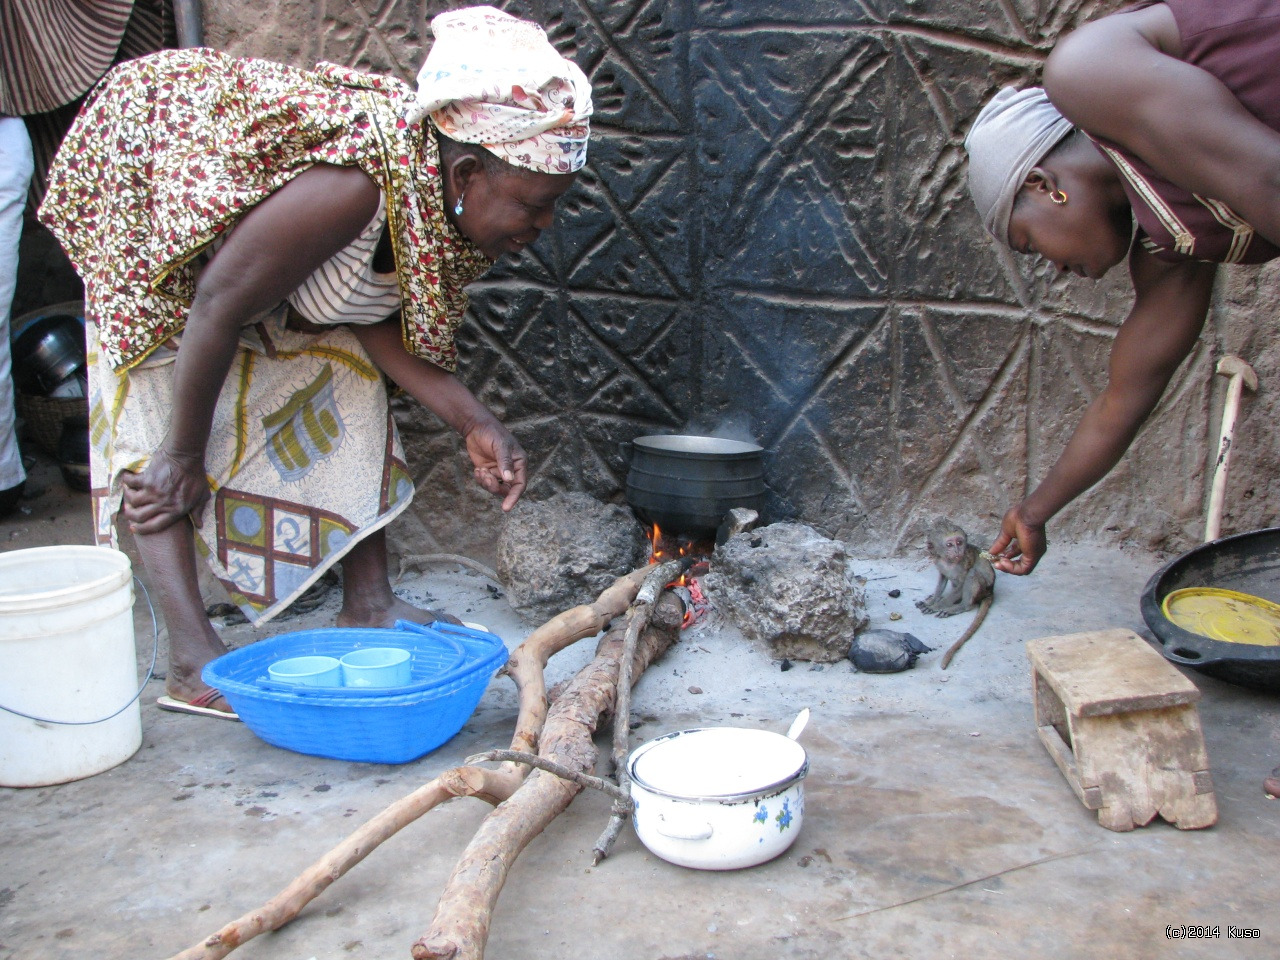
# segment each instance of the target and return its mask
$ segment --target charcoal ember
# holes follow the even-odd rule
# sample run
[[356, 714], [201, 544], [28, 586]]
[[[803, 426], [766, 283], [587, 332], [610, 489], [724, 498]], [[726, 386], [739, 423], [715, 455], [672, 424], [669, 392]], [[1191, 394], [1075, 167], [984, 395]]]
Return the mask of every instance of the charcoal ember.
[[870, 673], [890, 673], [904, 671], [914, 666], [919, 656], [932, 650], [912, 634], [884, 629], [872, 629], [856, 636], [850, 647], [848, 657], [859, 671]]

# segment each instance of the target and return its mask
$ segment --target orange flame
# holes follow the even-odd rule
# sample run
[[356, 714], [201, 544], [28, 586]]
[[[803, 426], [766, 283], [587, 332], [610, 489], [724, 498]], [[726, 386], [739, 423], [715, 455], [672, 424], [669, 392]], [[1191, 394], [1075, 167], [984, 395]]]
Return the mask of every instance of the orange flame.
[[[692, 546], [690, 543], [677, 541], [670, 545], [675, 547], [675, 555], [671, 556], [666, 544], [671, 538], [664, 540], [659, 526], [654, 524], [650, 533], [651, 551], [650, 564], [656, 564], [688, 555]], [[687, 574], [682, 573], [678, 579], [671, 582], [668, 586], [686, 586], [688, 582]]]
[[[649, 534], [651, 545], [650, 563], [655, 564], [678, 558], [691, 556], [702, 557], [709, 555], [711, 544], [692, 541], [681, 537], [664, 536], [659, 526], [654, 524]], [[686, 610], [682, 628], [687, 628], [700, 618], [707, 605], [706, 600], [694, 571], [700, 566], [705, 570], [705, 563], [695, 563], [675, 580], [665, 585], [669, 588], [686, 588]]]

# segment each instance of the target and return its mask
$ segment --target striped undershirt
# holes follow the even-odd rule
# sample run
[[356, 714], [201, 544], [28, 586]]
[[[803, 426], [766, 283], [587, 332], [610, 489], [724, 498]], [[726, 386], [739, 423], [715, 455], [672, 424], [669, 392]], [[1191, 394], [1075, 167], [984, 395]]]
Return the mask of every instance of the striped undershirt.
[[316, 324], [372, 324], [384, 320], [400, 308], [401, 296], [396, 272], [380, 273], [374, 269], [374, 257], [386, 220], [385, 197], [380, 197], [378, 211], [359, 237], [311, 274], [287, 299], [294, 309], [306, 319]]

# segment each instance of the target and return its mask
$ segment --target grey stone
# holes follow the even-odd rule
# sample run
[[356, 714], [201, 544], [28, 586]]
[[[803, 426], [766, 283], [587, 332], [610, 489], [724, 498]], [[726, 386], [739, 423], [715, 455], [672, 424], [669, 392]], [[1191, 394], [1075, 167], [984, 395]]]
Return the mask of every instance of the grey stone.
[[616, 578], [646, 563], [650, 544], [629, 508], [599, 501], [584, 493], [558, 493], [540, 502], [521, 501], [506, 517], [499, 537], [497, 570], [513, 606], [526, 618], [540, 623], [574, 606], [594, 601]]
[[705, 583], [716, 609], [734, 622], [746, 637], [767, 643], [773, 656], [793, 660], [836, 662], [847, 656], [853, 635], [867, 623], [864, 589], [856, 579], [853, 560], [842, 542], [829, 539], [805, 524], [777, 523], [736, 535], [715, 549]]

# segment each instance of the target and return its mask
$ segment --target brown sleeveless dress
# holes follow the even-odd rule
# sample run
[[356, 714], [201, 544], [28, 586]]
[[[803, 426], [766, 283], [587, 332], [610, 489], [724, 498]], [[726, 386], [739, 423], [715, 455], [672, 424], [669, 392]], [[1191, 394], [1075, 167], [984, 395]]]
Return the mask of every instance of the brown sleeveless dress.
[[[1183, 61], [1196, 65], [1221, 80], [1253, 115], [1274, 130], [1280, 130], [1280, 0], [1163, 0], [1174, 15], [1183, 41]], [[1280, 248], [1255, 233], [1254, 229], [1223, 202], [1197, 195], [1164, 179], [1146, 163], [1116, 144], [1092, 138], [1119, 171], [1139, 226], [1138, 240], [1159, 259], [1174, 262], [1188, 259], [1226, 263], [1261, 263], [1280, 256]]]

